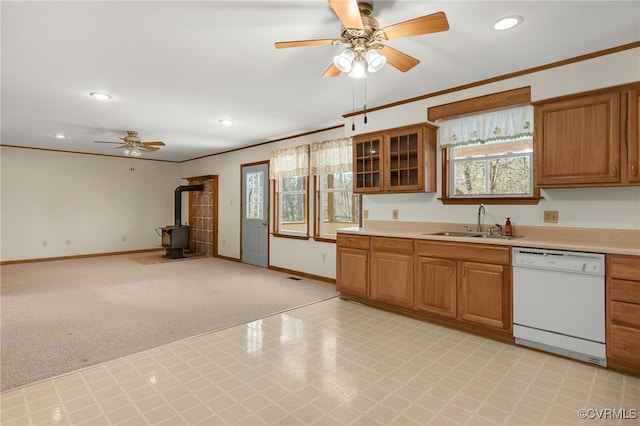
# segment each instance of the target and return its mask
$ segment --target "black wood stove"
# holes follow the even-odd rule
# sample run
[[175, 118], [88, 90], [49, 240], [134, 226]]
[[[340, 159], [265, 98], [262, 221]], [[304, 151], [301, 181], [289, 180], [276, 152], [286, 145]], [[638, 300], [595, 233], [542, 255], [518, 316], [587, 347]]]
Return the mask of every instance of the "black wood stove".
[[177, 187], [175, 191], [174, 210], [174, 225], [161, 228], [162, 232], [162, 246], [166, 248], [166, 257], [171, 259], [184, 258], [184, 249], [189, 247], [190, 233], [190, 227], [186, 225], [181, 225], [181, 210], [182, 204], [181, 193], [187, 191], [202, 191], [205, 185], [185, 185]]

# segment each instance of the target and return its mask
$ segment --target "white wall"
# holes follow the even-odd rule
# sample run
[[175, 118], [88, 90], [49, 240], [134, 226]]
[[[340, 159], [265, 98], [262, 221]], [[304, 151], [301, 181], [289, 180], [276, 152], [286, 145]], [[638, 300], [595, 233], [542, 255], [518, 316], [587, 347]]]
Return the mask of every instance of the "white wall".
[[[427, 111], [429, 107], [522, 87], [531, 86], [533, 102], [544, 99], [606, 87], [640, 81], [640, 48], [614, 54], [489, 84], [368, 113], [368, 125], [361, 124], [362, 118], [356, 116], [356, 131], [363, 133], [427, 121]], [[491, 205], [486, 208], [485, 224], [504, 224], [506, 217], [511, 217], [513, 224], [538, 226], [587, 227], [625, 229], [640, 229], [640, 187], [620, 187], [614, 188], [551, 189], [541, 191], [544, 198], [538, 205]], [[392, 194], [363, 196], [363, 209], [368, 210], [369, 220], [392, 220], [392, 211], [396, 208], [399, 212], [399, 221], [431, 221], [476, 224], [478, 206], [460, 205], [444, 205], [437, 199], [441, 194], [441, 156], [437, 155], [438, 192], [431, 194]], [[559, 210], [559, 224], [543, 224], [543, 210]], [[345, 130], [348, 136], [352, 135], [350, 123], [352, 119], [345, 119]]]
[[[177, 165], [172, 163], [5, 147], [1, 147], [1, 247], [0, 260], [5, 261], [115, 252], [160, 247], [161, 241], [154, 228], [173, 224], [173, 198], [175, 186], [186, 183], [179, 178]], [[134, 165], [135, 171], [129, 170]]]
[[[273, 150], [318, 142], [343, 137], [343, 129], [339, 128], [285, 140], [187, 162], [181, 164], [181, 175], [185, 177], [212, 174], [219, 175], [219, 210], [218, 251], [220, 255], [238, 259], [241, 257], [240, 236], [241, 220], [241, 165], [269, 160], [270, 154]], [[335, 243], [316, 242], [314, 239], [305, 240], [269, 236], [269, 265], [335, 279]], [[273, 203], [270, 203], [270, 232], [273, 232]], [[311, 196], [309, 210], [313, 211], [313, 198]], [[309, 231], [313, 233], [313, 222]]]
[[[219, 255], [240, 259], [240, 229], [241, 165], [268, 160], [271, 150], [351, 135], [351, 118], [346, 118], [344, 127], [182, 163], [171, 163], [87, 155], [1, 147], [1, 247], [0, 260], [4, 261], [143, 249], [161, 246], [155, 228], [173, 224], [173, 198], [175, 187], [186, 184], [184, 177], [212, 174], [219, 175]], [[357, 132], [368, 132], [426, 121], [427, 107], [530, 85], [534, 101], [546, 98], [632, 82], [640, 80], [640, 48], [611, 55], [440, 96], [368, 113], [368, 124], [363, 126], [361, 116], [356, 119]], [[547, 226], [590, 227], [617, 229], [640, 229], [640, 187], [611, 188], [556, 189], [543, 191], [544, 200], [534, 206], [487, 206], [486, 223], [502, 223], [508, 215], [515, 224]], [[424, 221], [476, 223], [477, 206], [442, 205], [435, 194], [364, 195], [363, 205], [372, 220], [391, 220], [392, 209], [399, 209], [399, 221]], [[308, 240], [297, 240], [270, 236], [270, 265], [335, 279], [335, 244]], [[543, 210], [560, 210], [558, 225], [542, 224]], [[187, 210], [183, 209], [183, 222], [188, 216]], [[134, 163], [135, 173], [128, 170]]]

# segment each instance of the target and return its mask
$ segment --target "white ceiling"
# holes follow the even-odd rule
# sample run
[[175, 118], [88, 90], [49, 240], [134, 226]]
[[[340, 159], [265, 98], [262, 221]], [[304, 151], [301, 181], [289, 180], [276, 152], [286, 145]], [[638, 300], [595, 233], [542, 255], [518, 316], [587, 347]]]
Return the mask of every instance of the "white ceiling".
[[[114, 145], [94, 144], [93, 140], [116, 141], [127, 130], [138, 130], [143, 141], [163, 140], [167, 146], [156, 152], [143, 154], [145, 158], [180, 161], [342, 124], [342, 115], [353, 110], [353, 80], [344, 75], [324, 80], [320, 77], [342, 48], [338, 46], [317, 46], [276, 50], [273, 42], [322, 38], [339, 38], [340, 22], [326, 0], [286, 1], [233, 1], [162, 2], [140, 1], [118, 2], [1, 1], [2, 27], [2, 144], [102, 154], [119, 154]], [[367, 79], [367, 104], [370, 108], [640, 40], [640, 1], [496, 1], [451, 1], [373, 0], [374, 15], [382, 27], [443, 10], [450, 23], [450, 31], [391, 41], [387, 44], [422, 61], [405, 74], [388, 65]], [[524, 23], [512, 31], [498, 32], [490, 28], [498, 18], [514, 14], [524, 16]], [[113, 95], [110, 101], [98, 102], [88, 95], [95, 90]], [[226, 128], [217, 122], [225, 117], [235, 120], [235, 124]], [[68, 136], [62, 141], [51, 136], [60, 132]]]

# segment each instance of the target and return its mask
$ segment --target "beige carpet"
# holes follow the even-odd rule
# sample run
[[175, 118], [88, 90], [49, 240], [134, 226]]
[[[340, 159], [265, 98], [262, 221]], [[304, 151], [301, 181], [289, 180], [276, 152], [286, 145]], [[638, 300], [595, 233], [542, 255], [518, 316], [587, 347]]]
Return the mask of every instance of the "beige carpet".
[[1, 266], [1, 305], [0, 342], [1, 386], [4, 390], [196, 335], [248, 322], [297, 307], [338, 296], [334, 285], [309, 279], [294, 280], [287, 274], [226, 260], [211, 258], [171, 261], [149, 265], [132, 261], [136, 256], [122, 255]]
[[156, 254], [152, 255], [135, 257], [129, 259], [133, 261], [142, 264], [146, 265], [150, 265], [159, 263], [163, 263], [176, 262], [197, 259], [204, 258], [206, 257], [202, 255], [192, 254], [185, 254], [185, 257], [176, 259], [172, 259], [168, 258], [163, 254]]

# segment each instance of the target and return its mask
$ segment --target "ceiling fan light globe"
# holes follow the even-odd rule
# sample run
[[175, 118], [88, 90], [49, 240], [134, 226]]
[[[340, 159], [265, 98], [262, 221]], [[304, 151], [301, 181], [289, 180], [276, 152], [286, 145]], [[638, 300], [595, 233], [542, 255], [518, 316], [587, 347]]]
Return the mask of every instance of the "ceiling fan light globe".
[[349, 74], [349, 77], [357, 79], [367, 78], [365, 63], [365, 62], [361, 60], [357, 61], [354, 61], [352, 66], [352, 70]]
[[355, 56], [354, 52], [350, 49], [345, 49], [342, 53], [334, 57], [334, 65], [342, 72], [350, 72], [352, 69], [352, 63]]
[[131, 149], [127, 148], [125, 148], [123, 152], [124, 155], [129, 156], [131, 153]]
[[141, 156], [141, 152], [140, 151], [137, 147], [133, 147], [130, 152], [130, 156], [135, 157], [139, 157]]
[[368, 65], [367, 70], [368, 72], [373, 73], [378, 71], [386, 65], [387, 58], [379, 53], [377, 50], [369, 49], [365, 55], [365, 59]]

